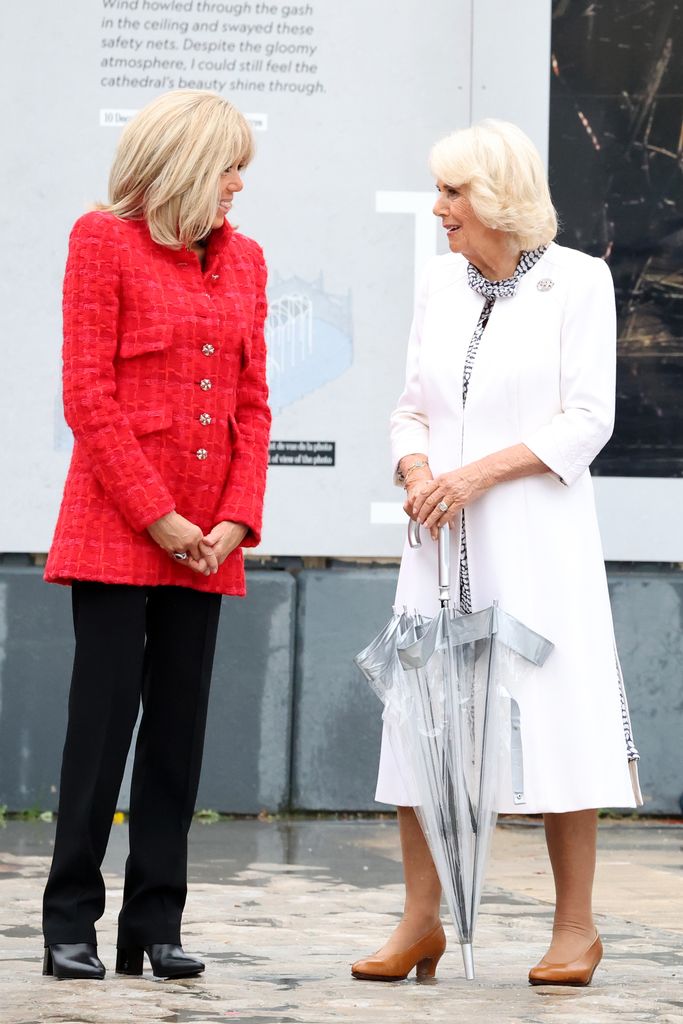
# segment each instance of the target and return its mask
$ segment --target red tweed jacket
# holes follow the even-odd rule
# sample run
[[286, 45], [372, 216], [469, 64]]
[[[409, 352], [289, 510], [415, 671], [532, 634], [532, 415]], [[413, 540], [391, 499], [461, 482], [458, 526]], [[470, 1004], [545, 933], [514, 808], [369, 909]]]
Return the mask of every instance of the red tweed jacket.
[[178, 585], [233, 595], [245, 594], [242, 550], [232, 552], [214, 576], [202, 577], [177, 564], [154, 543], [144, 527], [174, 509], [208, 532], [218, 521], [229, 520], [248, 525], [243, 547], [259, 544], [267, 462], [270, 413], [267, 404], [264, 335], [266, 269], [260, 247], [227, 225], [211, 234], [203, 272], [195, 253], [170, 249], [153, 242], [144, 221], [124, 220], [106, 212], [92, 212], [81, 217], [72, 230], [64, 286], [64, 408], [76, 441], [44, 579], [64, 584], [76, 579], [140, 585]]

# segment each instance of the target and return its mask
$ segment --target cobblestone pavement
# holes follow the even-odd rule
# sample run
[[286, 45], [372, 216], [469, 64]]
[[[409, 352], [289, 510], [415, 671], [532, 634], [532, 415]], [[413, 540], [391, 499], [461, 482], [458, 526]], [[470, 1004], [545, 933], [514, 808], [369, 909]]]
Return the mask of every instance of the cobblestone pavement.
[[589, 989], [529, 987], [525, 973], [544, 950], [552, 918], [552, 879], [538, 822], [507, 823], [498, 827], [476, 939], [477, 981], [464, 980], [459, 948], [448, 925], [450, 944], [435, 982], [366, 983], [350, 979], [349, 962], [379, 946], [400, 914], [401, 892], [397, 829], [393, 821], [296, 821], [280, 822], [238, 821], [193, 827], [191, 847], [191, 883], [183, 937], [186, 950], [201, 955], [208, 966], [203, 978], [172, 982], [153, 982], [148, 968], [141, 980], [114, 975], [115, 924], [128, 827], [115, 825], [105, 866], [109, 902], [99, 929], [99, 952], [110, 969], [104, 982], [60, 982], [41, 976], [40, 901], [54, 830], [52, 823], [9, 822], [0, 832], [0, 1021], [4, 1024], [108, 1024], [159, 1022], [194, 1024], [235, 1021], [245, 1024], [411, 1024], [446, 1021], [494, 1024], [598, 1024], [602, 1022], [683, 1022], [683, 826], [632, 822], [603, 824], [595, 908], [607, 955]]

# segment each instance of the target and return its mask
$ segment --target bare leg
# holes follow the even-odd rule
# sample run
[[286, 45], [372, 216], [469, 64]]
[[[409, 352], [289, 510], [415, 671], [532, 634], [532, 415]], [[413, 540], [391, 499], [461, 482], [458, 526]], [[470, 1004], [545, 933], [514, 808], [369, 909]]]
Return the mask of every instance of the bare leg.
[[592, 892], [596, 858], [597, 828], [597, 810], [582, 810], [568, 813], [548, 813], [544, 815], [546, 840], [554, 878], [556, 894], [556, 904], [551, 947], [545, 955], [547, 962], [558, 963], [568, 962], [579, 956], [594, 939], [596, 932], [592, 914]]
[[407, 949], [433, 928], [440, 918], [441, 887], [430, 851], [415, 813], [413, 807], [398, 807], [398, 814], [404, 875], [406, 891], [403, 918], [388, 940], [377, 955], [388, 956]]

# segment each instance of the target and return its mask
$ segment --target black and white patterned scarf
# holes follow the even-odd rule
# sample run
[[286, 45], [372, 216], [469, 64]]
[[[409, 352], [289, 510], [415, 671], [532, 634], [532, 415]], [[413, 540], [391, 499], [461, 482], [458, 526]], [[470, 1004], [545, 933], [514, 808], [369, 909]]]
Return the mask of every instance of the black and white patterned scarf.
[[486, 298], [496, 298], [501, 297], [508, 298], [514, 296], [519, 282], [525, 273], [535, 265], [547, 249], [549, 245], [545, 244], [531, 250], [522, 252], [516, 268], [512, 276], [503, 280], [491, 281], [484, 277], [477, 267], [469, 262], [467, 269], [468, 283], [471, 288]]

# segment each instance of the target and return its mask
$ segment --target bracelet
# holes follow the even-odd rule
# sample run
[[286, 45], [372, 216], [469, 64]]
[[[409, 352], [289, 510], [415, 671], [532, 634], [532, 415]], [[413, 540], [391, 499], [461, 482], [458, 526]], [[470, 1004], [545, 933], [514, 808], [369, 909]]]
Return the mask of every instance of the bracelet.
[[418, 460], [410, 466], [405, 472], [401, 472], [400, 467], [397, 471], [397, 477], [400, 483], [404, 483], [411, 472], [416, 469], [428, 466], [428, 462], [425, 460]]

